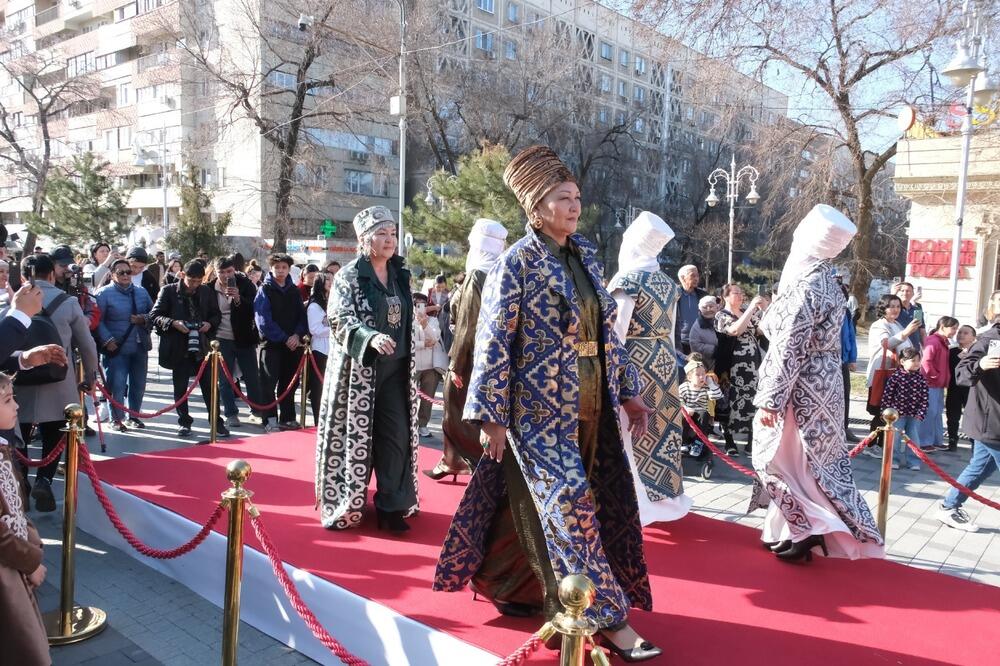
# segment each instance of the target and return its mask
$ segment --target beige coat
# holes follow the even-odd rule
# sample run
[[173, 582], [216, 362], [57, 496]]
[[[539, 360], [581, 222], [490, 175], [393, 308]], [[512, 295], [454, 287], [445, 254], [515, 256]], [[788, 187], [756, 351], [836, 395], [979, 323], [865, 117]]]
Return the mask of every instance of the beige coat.
[[49, 666], [51, 662], [46, 634], [34, 593], [26, 578], [42, 563], [42, 543], [37, 531], [25, 515], [26, 500], [22, 493], [23, 485], [19, 474], [15, 471], [9, 446], [3, 442], [0, 446], [0, 643], [2, 654], [0, 661], [21, 666]]

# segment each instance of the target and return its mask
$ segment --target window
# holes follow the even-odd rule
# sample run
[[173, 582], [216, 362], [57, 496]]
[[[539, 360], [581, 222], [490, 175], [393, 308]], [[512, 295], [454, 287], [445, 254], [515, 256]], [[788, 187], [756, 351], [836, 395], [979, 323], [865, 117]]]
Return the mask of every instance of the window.
[[129, 148], [132, 143], [132, 130], [131, 126], [122, 126], [117, 128], [117, 145], [120, 150]]
[[118, 84], [117, 93], [117, 106], [120, 107], [128, 106], [130, 104], [131, 94], [131, 85], [127, 83]]
[[67, 76], [71, 78], [96, 69], [94, 52], [89, 52], [67, 59]]
[[476, 0], [476, 7], [481, 10], [488, 13], [493, 14], [495, 11], [495, 0]]
[[296, 90], [296, 79], [295, 75], [289, 73], [278, 71], [273, 71], [268, 76], [268, 80], [273, 86], [284, 89], [291, 90]]
[[643, 103], [645, 99], [645, 89], [641, 86], [636, 85], [634, 88], [634, 98], [637, 103]]
[[103, 141], [104, 151], [109, 152], [117, 149], [116, 133], [115, 130], [110, 129], [103, 131], [104, 143]]
[[[218, 187], [226, 187], [226, 171], [225, 167], [217, 167], [218, 181]], [[324, 169], [327, 167], [323, 167]]]
[[478, 28], [475, 31], [475, 48], [486, 52], [493, 53], [493, 34]]
[[628, 83], [624, 80], [618, 80], [618, 95], [623, 98], [627, 100], [628, 96]]
[[642, 134], [645, 130], [645, 126], [644, 119], [640, 117], [636, 117], [634, 124], [634, 130], [638, 133]]
[[509, 22], [517, 23], [519, 16], [519, 7], [516, 3], [508, 2], [507, 7], [507, 18]]
[[505, 56], [508, 60], [512, 60], [512, 61], [517, 59], [517, 48], [515, 42], [509, 40], [505, 40], [504, 46]]
[[642, 57], [637, 55], [634, 60], [635, 75], [640, 76], [646, 74], [646, 60]]
[[349, 193], [358, 194], [363, 194], [379, 196], [388, 196], [388, 177], [384, 174], [374, 174], [367, 172], [347, 169], [345, 172], [345, 188]]
[[625, 115], [624, 111], [617, 111], [615, 119], [616, 125], [621, 126], [625, 124]]
[[611, 44], [607, 42], [602, 41], [600, 44], [600, 56], [602, 59], [610, 62], [613, 58], [613, 48]]
[[609, 112], [607, 107], [601, 106], [598, 111], [598, 122], [605, 125], [608, 123], [609, 117]]
[[599, 84], [599, 89], [602, 93], [606, 93], [611, 92], [612, 88], [612, 79], [609, 75], [601, 74]]
[[620, 65], [624, 68], [628, 68], [630, 59], [630, 52], [622, 48], [619, 53], [619, 59]]
[[138, 14], [137, 2], [131, 2], [119, 8], [115, 11], [116, 21], [121, 21], [132, 17]]

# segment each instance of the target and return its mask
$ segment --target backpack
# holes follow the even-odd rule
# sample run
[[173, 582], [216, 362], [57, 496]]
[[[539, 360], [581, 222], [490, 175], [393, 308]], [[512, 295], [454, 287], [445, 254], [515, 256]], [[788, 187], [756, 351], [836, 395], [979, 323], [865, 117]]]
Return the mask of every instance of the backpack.
[[[63, 346], [62, 338], [51, 317], [54, 312], [69, 298], [68, 294], [60, 293], [53, 301], [38, 314], [33, 317], [28, 330], [26, 345], [28, 349], [39, 346], [53, 344]], [[30, 369], [17, 372], [14, 379], [14, 386], [27, 386], [40, 385], [59, 382], [65, 379], [69, 366], [48, 363]]]

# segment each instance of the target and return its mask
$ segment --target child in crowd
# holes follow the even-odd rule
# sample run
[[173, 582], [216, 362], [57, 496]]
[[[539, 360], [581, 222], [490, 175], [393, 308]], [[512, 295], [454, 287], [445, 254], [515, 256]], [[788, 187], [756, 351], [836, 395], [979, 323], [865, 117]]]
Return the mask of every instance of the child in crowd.
[[[928, 406], [928, 384], [921, 370], [921, 354], [916, 348], [908, 347], [899, 353], [900, 367], [887, 379], [881, 403], [882, 409], [891, 408], [896, 410], [900, 416], [895, 427], [918, 445], [920, 424], [926, 415]], [[893, 469], [898, 469], [905, 464], [910, 470], [920, 470], [918, 460], [903, 440], [898, 438], [894, 454]]]
[[[42, 542], [35, 528], [25, 515], [26, 500], [22, 493], [23, 483], [13, 464], [12, 443], [0, 437], [0, 642], [3, 646], [2, 663], [42, 665], [51, 664], [46, 633], [33, 591], [45, 580], [46, 567], [42, 564]], [[13, 395], [13, 385], [10, 377], [0, 372], [0, 431], [12, 431], [18, 424], [17, 413], [18, 407]]]
[[[684, 367], [687, 381], [683, 382], [678, 389], [681, 403], [705, 435], [711, 432], [715, 403], [723, 398], [723, 394], [717, 383], [708, 377], [699, 354], [690, 354], [688, 363]], [[682, 450], [686, 450], [691, 457], [700, 457], [703, 445], [685, 419], [682, 436]]]

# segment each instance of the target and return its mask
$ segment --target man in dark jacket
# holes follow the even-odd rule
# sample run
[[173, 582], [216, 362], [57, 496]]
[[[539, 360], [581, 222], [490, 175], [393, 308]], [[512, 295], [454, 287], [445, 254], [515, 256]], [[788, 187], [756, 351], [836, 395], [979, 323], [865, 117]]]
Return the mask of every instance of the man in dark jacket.
[[133, 272], [133, 283], [145, 289], [149, 294], [151, 300], [156, 303], [160, 287], [159, 282], [146, 268], [150, 261], [147, 251], [143, 248], [138, 246], [129, 250], [126, 257]]
[[675, 324], [675, 349], [686, 357], [691, 351], [689, 340], [691, 328], [696, 325], [700, 317], [699, 308], [699, 301], [708, 293], [699, 288], [700, 276], [697, 266], [692, 265], [685, 265], [679, 269], [678, 276], [681, 289], [679, 295]]
[[[973, 490], [979, 487], [1000, 465], [1000, 322], [977, 339], [964, 358], [960, 360], [956, 369], [956, 383], [971, 388], [963, 419], [963, 430], [974, 440], [972, 456], [967, 466], [957, 478], [959, 483]], [[979, 528], [962, 506], [968, 497], [952, 487], [945, 496], [938, 514], [939, 520], [946, 525], [963, 531], [976, 532]]]
[[[258, 290], [254, 301], [255, 321], [262, 340], [260, 356], [261, 376], [261, 395], [264, 402], [273, 402], [277, 393], [286, 389], [295, 376], [301, 355], [301, 338], [308, 330], [306, 311], [298, 289], [289, 274], [294, 261], [289, 255], [278, 254], [270, 256], [271, 271]], [[292, 430], [297, 429], [294, 395], [290, 394], [280, 403], [280, 413], [273, 408], [264, 416], [264, 429], [270, 433], [279, 429]]]
[[[247, 277], [237, 271], [235, 258], [231, 256], [217, 259], [215, 263], [217, 278], [208, 285], [216, 295], [221, 315], [220, 323], [216, 334], [223, 360], [231, 371], [239, 366], [246, 388], [246, 394], [250, 401], [260, 405], [259, 376], [256, 352], [258, 338], [254, 323], [254, 301], [257, 290]], [[227, 426], [231, 428], [241, 425], [239, 421], [239, 410], [233, 390], [225, 376], [220, 372], [219, 382], [221, 399]]]
[[[205, 274], [205, 265], [199, 261], [191, 261], [186, 265], [180, 281], [162, 288], [150, 315], [160, 335], [159, 352], [159, 365], [172, 371], [174, 401], [179, 400], [187, 390], [191, 378], [195, 375], [209, 349], [208, 342], [214, 338], [221, 319], [221, 315], [215, 293], [210, 287], [202, 284]], [[182, 438], [190, 435], [193, 421], [186, 400], [177, 406], [179, 429], [177, 435]], [[211, 412], [211, 376], [207, 368], [200, 381], [200, 387], [207, 409]], [[217, 414], [217, 435], [225, 438], [229, 432]]]

